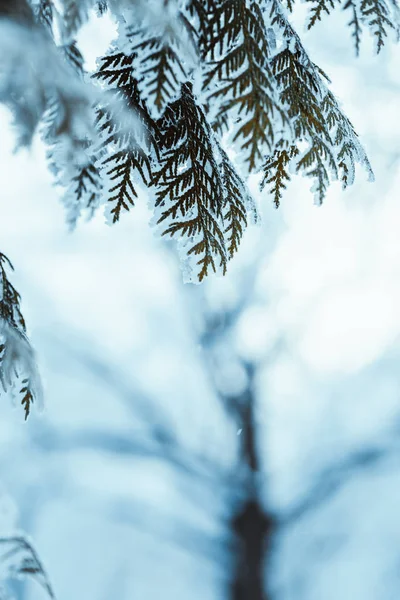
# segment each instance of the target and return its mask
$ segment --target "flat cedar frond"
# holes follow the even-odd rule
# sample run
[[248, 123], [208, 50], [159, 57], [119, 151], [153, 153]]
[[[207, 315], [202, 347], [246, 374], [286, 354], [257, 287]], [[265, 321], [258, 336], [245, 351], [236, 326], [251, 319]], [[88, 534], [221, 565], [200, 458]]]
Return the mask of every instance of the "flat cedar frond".
[[316, 202], [321, 205], [325, 197], [330, 181], [328, 169], [337, 177], [337, 170], [335, 157], [329, 144], [316, 136], [315, 135], [310, 146], [307, 150], [297, 162], [296, 168], [297, 172], [302, 171], [310, 178], [314, 179], [314, 184], [312, 188]]
[[204, 61], [206, 57], [210, 44], [212, 36], [212, 30], [209, 26], [210, 21], [216, 13], [219, 0], [187, 0], [186, 5], [186, 10], [192, 19], [194, 19], [194, 29], [196, 33], [197, 46], [201, 57]]
[[329, 90], [327, 90], [321, 105], [324, 117], [333, 137], [334, 146], [336, 153], [336, 161], [339, 174], [343, 189], [354, 182], [355, 168], [355, 163], [357, 162], [364, 166], [368, 173], [371, 180], [373, 179], [373, 173], [370, 164], [351, 122], [341, 110], [335, 97]]
[[313, 64], [304, 64], [300, 51], [293, 52], [286, 46], [282, 51], [276, 54], [271, 61], [272, 71], [277, 81], [280, 92], [281, 102], [287, 106], [288, 113], [293, 125], [294, 135], [297, 141], [317, 134], [327, 137], [327, 132], [320, 106], [321, 84]]
[[102, 183], [99, 171], [95, 163], [95, 159], [89, 157], [88, 161], [81, 165], [77, 165], [70, 177], [70, 181], [62, 200], [67, 212], [67, 224], [71, 230], [75, 228], [78, 220], [82, 212], [86, 212], [89, 219], [93, 216], [101, 201], [102, 191]]
[[280, 205], [283, 190], [286, 189], [287, 183], [290, 181], [289, 166], [292, 160], [299, 154], [299, 150], [295, 145], [291, 145], [288, 149], [284, 148], [275, 150], [274, 153], [267, 158], [263, 166], [263, 178], [260, 184], [260, 190], [263, 190], [267, 184], [271, 184], [270, 191], [273, 195], [274, 203], [277, 209]]
[[191, 42], [190, 25], [182, 13], [177, 13], [174, 28], [165, 25], [154, 30], [145, 25], [128, 31], [126, 35], [130, 45], [130, 50], [136, 57], [133, 66], [138, 85], [143, 98], [149, 106], [154, 106], [156, 119], [160, 116], [168, 103], [179, 94], [181, 85], [188, 79], [188, 70], [185, 58], [195, 53], [195, 47], [191, 50], [188, 46]]
[[[359, 54], [361, 39], [362, 25], [366, 25], [375, 38], [377, 54], [383, 47], [389, 29], [396, 30], [398, 35], [400, 30], [399, 9], [396, 1], [388, 3], [384, 0], [347, 0], [343, 6], [343, 10], [349, 10], [351, 13], [351, 19], [349, 23], [354, 41], [356, 54]], [[324, 14], [329, 15], [332, 10], [339, 4], [341, 0], [306, 0], [312, 5], [310, 9], [310, 15], [307, 26], [309, 30], [321, 19]]]
[[[278, 208], [291, 173], [299, 172], [314, 179], [313, 189], [318, 203], [322, 202], [330, 180], [338, 177], [345, 188], [353, 182], [356, 162], [364, 165], [372, 176], [367, 157], [352, 126], [329, 89], [330, 79], [309, 57], [285, 10], [292, 11], [294, 0], [111, 0], [39, 0], [24, 1], [0, 3], [0, 29], [7, 18], [20, 36], [28, 34], [26, 24], [32, 24], [31, 51], [5, 35], [9, 26], [0, 32], [2, 92], [1, 102], [9, 107], [21, 132], [21, 143], [29, 144], [39, 123], [44, 125], [50, 167], [67, 191], [64, 197], [69, 224], [74, 226], [82, 210], [92, 213], [105, 193], [113, 223], [135, 203], [140, 185], [156, 187], [156, 213], [164, 235], [181, 239], [186, 255], [197, 259], [199, 281], [212, 271], [225, 271], [228, 260], [236, 253], [251, 211], [247, 188], [222, 148], [221, 136], [228, 132], [237, 157], [248, 173], [263, 169], [262, 189], [268, 188]], [[309, 29], [340, 5], [352, 14], [349, 24], [358, 54], [363, 27], [371, 30], [379, 53], [390, 30], [399, 31], [399, 0], [307, 0], [308, 6], [307, 24]], [[118, 27], [117, 38], [92, 77], [97, 82], [100, 94], [84, 91], [84, 60], [75, 42], [75, 35], [94, 7], [100, 15], [108, 10]], [[49, 42], [54, 27], [60, 39], [58, 48]], [[21, 62], [23, 68], [16, 78], [13, 68]], [[58, 59], [62, 53], [73, 69]], [[12, 54], [11, 69], [4, 58]], [[41, 52], [33, 51], [40, 40]], [[191, 88], [199, 90], [197, 101]], [[54, 16], [61, 16], [55, 28]]]
[[4, 391], [6, 392], [15, 387], [22, 384], [21, 388], [17, 389], [16, 393], [20, 395], [26, 419], [29, 415], [31, 406], [36, 398], [39, 391], [30, 377], [37, 378], [35, 371], [35, 366], [32, 359], [32, 351], [26, 336], [26, 325], [20, 307], [20, 296], [7, 277], [6, 268], [13, 270], [13, 266], [4, 254], [0, 253], [0, 380]]
[[215, 131], [221, 131], [227, 115], [232, 117], [234, 130], [233, 140], [240, 142], [240, 148], [249, 171], [257, 170], [265, 153], [273, 147], [275, 136], [275, 127], [277, 123], [286, 121], [286, 113], [277, 100], [273, 77], [269, 63], [269, 45], [262, 11], [256, 2], [243, 0], [226, 0], [218, 5], [208, 24], [208, 32], [206, 36], [208, 40], [207, 55], [209, 59], [204, 79], [204, 89], [209, 90], [208, 101], [218, 106], [214, 122]]
[[223, 217], [225, 225], [225, 233], [228, 256], [231, 259], [238, 250], [244, 231], [247, 226], [247, 208], [251, 202], [249, 192], [246, 185], [237, 172], [222, 147], [218, 147], [221, 158], [220, 165], [225, 200], [223, 210]]
[[122, 209], [128, 210], [134, 203], [137, 194], [133, 181], [138, 174], [143, 183], [149, 184], [152, 178], [151, 159], [151, 152], [158, 152], [155, 136], [156, 126], [141, 98], [137, 81], [133, 76], [133, 63], [135, 59], [135, 54], [127, 55], [113, 48], [110, 53], [101, 59], [101, 64], [94, 77], [106, 86], [110, 101], [99, 108], [97, 122], [102, 138], [102, 147], [110, 149], [101, 155], [99, 161], [100, 167], [104, 169], [109, 182], [107, 199], [111, 206], [110, 212], [114, 223], [119, 220]]
[[[321, 20], [323, 14], [329, 15], [331, 11], [335, 8], [335, 0], [306, 0], [311, 4], [309, 22], [308, 20], [307, 28], [310, 29], [316, 24], [316, 22]], [[337, 1], [340, 2], [340, 0]]]
[[[272, 58], [271, 65], [281, 91], [281, 102], [287, 105], [293, 128], [294, 135], [291, 146], [287, 140], [281, 140], [274, 154], [267, 158], [264, 168], [263, 186], [268, 183], [272, 185], [271, 190], [274, 195], [275, 204], [279, 204], [282, 196], [282, 192], [289, 177], [288, 166], [293, 160], [297, 172], [302, 172], [316, 180], [313, 187], [317, 203], [322, 203], [330, 179], [339, 177], [344, 188], [354, 181], [354, 166], [356, 162], [361, 163], [372, 177], [372, 171], [367, 158], [352, 125], [340, 108], [336, 99], [327, 86], [330, 81], [327, 75], [309, 59], [300, 40], [293, 30], [277, 3], [273, 3], [273, 8], [270, 15], [272, 22], [277, 29], [288, 40], [285, 47]], [[297, 151], [288, 156], [289, 148], [297, 147], [299, 141], [306, 142], [308, 147], [302, 154]]]
[[108, 9], [108, 5], [107, 0], [101, 0], [97, 2], [96, 3], [96, 9], [99, 16], [100, 16], [104, 15], [107, 11]]
[[171, 237], [178, 235], [188, 241], [187, 257], [194, 255], [200, 268], [196, 275], [201, 282], [210, 270], [216, 272], [220, 267], [225, 274], [227, 260], [225, 246], [223, 224], [223, 209], [225, 205], [225, 197], [223, 183], [214, 153], [212, 139], [212, 132], [200, 107], [196, 104], [190, 84], [183, 84], [180, 98], [168, 106], [160, 123], [161, 138], [160, 143], [161, 150], [160, 169], [155, 172], [153, 182], [157, 187], [156, 196], [156, 207], [161, 211], [157, 222], [164, 225], [162, 234]]
[[399, 23], [394, 24], [390, 9], [385, 0], [360, 0], [360, 11], [362, 22], [366, 23], [375, 38], [377, 54], [379, 53], [383, 46], [388, 33], [388, 29], [393, 29], [398, 28]]
[[351, 19], [348, 24], [351, 30], [351, 35], [354, 41], [355, 49], [357, 57], [360, 51], [361, 39], [362, 32], [361, 21], [361, 17], [359, 11], [359, 6], [357, 2], [353, 0], [347, 0], [343, 6], [343, 10], [349, 10], [351, 14]]
[[0, 292], [0, 319], [9, 325], [21, 331], [25, 332], [26, 328], [26, 324], [20, 309], [20, 295], [8, 279], [6, 271], [6, 267], [7, 267], [14, 271], [12, 264], [4, 254], [0, 253], [0, 283], [1, 287]]
[[275, 55], [271, 61], [272, 69], [281, 91], [281, 100], [286, 106], [292, 122], [295, 143], [290, 146], [282, 139], [277, 149], [266, 161], [264, 165], [264, 177], [262, 185], [272, 184], [275, 205], [279, 206], [286, 183], [289, 179], [288, 168], [289, 162], [298, 155], [296, 144], [300, 141], [307, 142], [308, 148], [296, 165], [296, 170], [316, 179], [315, 191], [317, 195], [319, 204], [323, 200], [329, 180], [328, 172], [325, 163], [329, 162], [329, 171], [338, 172], [333, 158], [332, 141], [321, 107], [321, 99], [325, 88], [319, 75], [319, 71], [308, 58], [303, 56], [302, 49], [297, 47], [293, 52], [286, 47]]
[[30, 413], [31, 407], [34, 401], [34, 399], [31, 388], [29, 379], [25, 377], [22, 381], [22, 386], [20, 390], [21, 398], [21, 404], [23, 407], [25, 416], [25, 420], [27, 419]]

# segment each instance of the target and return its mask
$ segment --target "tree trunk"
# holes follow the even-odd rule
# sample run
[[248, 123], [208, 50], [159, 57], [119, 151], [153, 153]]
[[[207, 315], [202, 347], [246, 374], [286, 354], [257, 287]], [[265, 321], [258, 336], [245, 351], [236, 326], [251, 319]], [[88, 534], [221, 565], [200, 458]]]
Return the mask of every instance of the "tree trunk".
[[230, 595], [231, 600], [270, 600], [271, 597], [266, 589], [266, 578], [267, 564], [274, 524], [272, 517], [265, 511], [259, 494], [258, 483], [260, 476], [260, 463], [256, 439], [257, 431], [254, 415], [255, 394], [253, 386], [254, 370], [251, 366], [247, 365], [249, 383], [246, 390], [236, 404], [238, 409], [240, 422], [242, 443], [240, 460], [247, 473], [247, 498], [233, 517], [231, 523], [232, 530], [235, 534], [237, 543], [237, 551], [235, 569], [232, 580]]

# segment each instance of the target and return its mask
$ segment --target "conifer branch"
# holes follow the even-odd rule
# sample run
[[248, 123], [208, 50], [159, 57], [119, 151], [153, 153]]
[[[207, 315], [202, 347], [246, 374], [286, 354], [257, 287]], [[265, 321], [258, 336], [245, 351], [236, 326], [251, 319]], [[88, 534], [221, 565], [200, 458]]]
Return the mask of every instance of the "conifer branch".
[[358, 56], [360, 51], [362, 30], [361, 24], [360, 22], [359, 7], [354, 0], [347, 0], [343, 7], [343, 10], [350, 10], [351, 14], [351, 19], [348, 24], [352, 31], [351, 35], [354, 41], [355, 46], [356, 56]]
[[329, 144], [317, 136], [313, 137], [311, 145], [303, 155], [297, 162], [296, 167], [297, 172], [304, 171], [305, 175], [313, 179], [314, 183], [312, 189], [317, 203], [321, 205], [325, 197], [330, 181], [328, 170], [329, 168], [335, 179], [337, 176], [337, 169], [334, 155]]
[[16, 389], [21, 398], [21, 403], [24, 409], [25, 419], [29, 416], [32, 403], [39, 398], [41, 391], [36, 367], [33, 352], [26, 335], [26, 324], [20, 308], [20, 295], [8, 279], [6, 269], [14, 270], [12, 264], [4, 254], [0, 253], [0, 381], [5, 392]]
[[175, 26], [164, 25], [157, 28], [151, 28], [145, 24], [135, 29], [129, 28], [126, 35], [130, 47], [130, 51], [135, 57], [133, 68], [143, 100], [149, 105], [155, 108], [155, 119], [160, 116], [168, 103], [179, 94], [181, 85], [188, 79], [188, 72], [184, 55], [194, 54], [195, 49], [190, 50], [191, 37], [184, 34], [188, 32], [189, 26], [183, 14], [177, 12]]
[[204, 90], [210, 90], [208, 97], [209, 103], [217, 103], [218, 108], [214, 123], [215, 131], [222, 132], [227, 115], [234, 124], [233, 141], [240, 141], [240, 148], [244, 155], [249, 171], [253, 171], [259, 167], [265, 153], [272, 149], [275, 139], [275, 129], [278, 122], [289, 124], [285, 111], [278, 101], [269, 62], [270, 51], [262, 11], [256, 2], [243, 0], [224, 0], [216, 9], [209, 22], [207, 35], [208, 43], [207, 52], [209, 63], [204, 80]]
[[[351, 124], [328, 87], [331, 81], [310, 59], [298, 35], [286, 16], [281, 0], [170, 0], [154, 5], [143, 0], [60, 0], [56, 9], [51, 0], [35, 0], [35, 16], [26, 0], [13, 3], [0, 3], [0, 13], [29, 38], [26, 25], [32, 23], [32, 45], [40, 39], [40, 52], [33, 52], [34, 61], [27, 61], [20, 77], [8, 72], [5, 86], [2, 79], [0, 100], [11, 108], [17, 123], [22, 125], [21, 143], [28, 143], [40, 122], [48, 147], [49, 162], [58, 183], [67, 188], [64, 198], [69, 225], [74, 226], [82, 210], [92, 214], [105, 194], [113, 223], [135, 203], [140, 185], [156, 187], [156, 208], [158, 222], [167, 237], [180, 237], [187, 257], [197, 256], [200, 281], [211, 271], [225, 272], [227, 263], [237, 250], [252, 209], [247, 188], [223, 149], [220, 136], [227, 131], [249, 173], [263, 167], [262, 189], [268, 186], [277, 207], [293, 171], [314, 178], [313, 188], [319, 203], [323, 200], [330, 180], [339, 177], [344, 188], [353, 182], [355, 163], [362, 163], [373, 177], [366, 155]], [[93, 7], [102, 15], [107, 9], [118, 25], [118, 37], [92, 76], [102, 94], [86, 94], [83, 60], [74, 37]], [[343, 9], [351, 12], [350, 28], [358, 54], [363, 26], [367, 26], [375, 36], [379, 53], [390, 29], [399, 30], [398, 0], [344, 0]], [[308, 29], [339, 5], [342, 0], [309, 0]], [[50, 38], [56, 16], [61, 19], [61, 45], [57, 48]], [[15, 65], [20, 57], [20, 44], [11, 43]], [[43, 68], [43, 57], [51, 58], [49, 70]], [[289, 12], [293, 7], [293, 0], [284, 0]], [[196, 100], [192, 87], [202, 87]]]
[[219, 152], [221, 156], [220, 167], [224, 194], [223, 218], [225, 225], [224, 233], [225, 235], [228, 256], [230, 260], [238, 250], [245, 229], [248, 223], [247, 214], [249, 206], [253, 203], [246, 185], [238, 174], [234, 168], [225, 151], [219, 145]]
[[66, 219], [68, 225], [71, 230], [75, 228], [78, 220], [84, 210], [87, 214], [88, 219], [93, 217], [101, 202], [102, 196], [102, 182], [99, 171], [92, 157], [92, 161], [88, 155], [88, 161], [81, 165], [77, 165], [70, 177], [70, 183], [67, 188], [62, 200], [66, 210], [67, 215]]
[[374, 178], [372, 169], [366, 154], [361, 144], [352, 124], [340, 108], [336, 99], [330, 90], [326, 90], [321, 106], [327, 124], [331, 133], [336, 153], [336, 163], [343, 189], [354, 183], [355, 167], [355, 163], [358, 162], [365, 168], [369, 175], [370, 181]]
[[138, 175], [144, 184], [150, 184], [152, 177], [151, 152], [157, 155], [158, 149], [156, 139], [156, 126], [140, 96], [137, 81], [133, 76], [133, 63], [135, 59], [135, 54], [127, 55], [113, 47], [108, 55], [102, 58], [100, 66], [94, 77], [106, 85], [111, 100], [98, 109], [97, 120], [97, 125], [102, 138], [102, 148], [108, 148], [109, 152], [102, 152], [99, 162], [100, 167], [104, 169], [106, 176], [109, 180], [108, 195], [107, 199], [111, 206], [110, 212], [114, 223], [119, 220], [122, 209], [127, 210], [133, 205], [137, 194], [133, 179]]
[[388, 33], [388, 29], [396, 29], [395, 25], [390, 17], [390, 10], [385, 0], [361, 0], [360, 5], [360, 12], [362, 21], [365, 22], [375, 37], [376, 47], [377, 54], [381, 51]]
[[223, 227], [223, 209], [226, 203], [223, 183], [211, 142], [212, 132], [200, 107], [196, 104], [190, 84], [183, 84], [180, 98], [168, 106], [160, 123], [161, 141], [160, 169], [154, 173], [153, 183], [156, 187], [156, 207], [161, 211], [157, 222], [165, 227], [161, 234], [171, 237], [178, 235], [186, 241], [187, 246], [186, 255], [198, 258], [197, 263], [200, 269], [196, 274], [200, 283], [211, 269], [215, 273], [219, 268], [225, 274], [227, 261]]
[[[321, 21], [323, 14], [329, 15], [331, 11], [335, 8], [335, 0], [307, 0], [307, 2], [314, 4], [310, 9], [310, 15], [308, 23], [306, 28], [311, 29], [315, 25], [317, 21]], [[338, 4], [341, 0], [337, 0]]]
[[291, 145], [288, 149], [284, 148], [275, 150], [274, 153], [267, 158], [263, 166], [263, 177], [259, 187], [261, 191], [265, 188], [267, 184], [271, 184], [270, 191], [273, 195], [273, 200], [276, 208], [278, 208], [282, 199], [283, 191], [287, 187], [287, 183], [290, 181], [289, 166], [291, 162], [299, 153], [297, 146]]
[[205, 60], [210, 47], [211, 39], [213, 35], [212, 30], [210, 27], [210, 20], [216, 13], [219, 0], [187, 0], [185, 9], [194, 23], [194, 29], [197, 42], [197, 46], [201, 59]]

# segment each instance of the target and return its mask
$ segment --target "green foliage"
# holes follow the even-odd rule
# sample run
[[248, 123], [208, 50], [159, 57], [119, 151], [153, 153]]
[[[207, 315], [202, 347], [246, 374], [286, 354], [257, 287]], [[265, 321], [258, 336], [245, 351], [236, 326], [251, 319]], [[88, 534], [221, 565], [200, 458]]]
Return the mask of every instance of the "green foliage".
[[0, 283], [1, 287], [0, 314], [0, 319], [11, 327], [24, 332], [26, 328], [26, 324], [20, 309], [20, 295], [8, 279], [6, 271], [6, 266], [13, 271], [13, 267], [9, 259], [4, 254], [0, 253]]
[[[244, 231], [248, 224], [247, 213], [249, 208], [255, 211], [255, 207], [245, 184], [234, 168], [225, 151], [219, 146], [221, 158], [219, 165], [221, 172], [224, 193], [223, 216], [223, 220], [225, 224], [225, 234], [228, 257], [231, 259], [238, 250]], [[255, 221], [257, 218], [256, 211], [255, 213]]]
[[312, 5], [309, 11], [310, 15], [307, 27], [310, 29], [315, 25], [317, 21], [320, 21], [324, 13], [327, 15], [329, 15], [331, 11], [335, 8], [335, 4], [334, 0], [306, 0]]
[[156, 195], [156, 206], [162, 210], [157, 224], [167, 223], [162, 234], [171, 237], [178, 235], [188, 239], [189, 246], [186, 254], [197, 256], [198, 278], [201, 282], [211, 268], [215, 273], [219, 267], [225, 274], [227, 261], [223, 232], [223, 209], [225, 205], [225, 190], [211, 142], [212, 133], [204, 114], [196, 103], [190, 84], [183, 84], [179, 99], [169, 105], [159, 125], [161, 135], [160, 144], [161, 148], [160, 169], [155, 172], [152, 184], [157, 186]]
[[[393, 30], [399, 36], [400, 25], [399, 16], [399, 8], [396, 0], [366, 0], [347, 0], [342, 8], [351, 13], [351, 19], [349, 23], [354, 43], [357, 56], [360, 50], [362, 29], [365, 25], [374, 37], [376, 46], [377, 54], [381, 51], [390, 30]], [[341, 0], [307, 0], [311, 5], [308, 23], [308, 29], [311, 29], [317, 22], [321, 20], [324, 14], [329, 15], [331, 11], [339, 6]]]
[[0, 375], [0, 379], [4, 392], [11, 391], [20, 398], [20, 402], [24, 409], [25, 419], [29, 416], [32, 404], [39, 394], [36, 368], [33, 358], [33, 353], [26, 336], [26, 325], [20, 307], [20, 295], [8, 279], [6, 268], [13, 270], [13, 266], [4, 254], [0, 253]]
[[187, 80], [188, 76], [186, 65], [183, 57], [189, 53], [194, 54], [195, 48], [188, 47], [192, 42], [191, 37], [182, 35], [186, 32], [190, 33], [190, 29], [187, 25], [187, 21], [182, 14], [177, 13], [178, 27], [167, 26], [151, 27], [144, 24], [139, 28], [127, 31], [127, 39], [129, 43], [131, 53], [135, 58], [133, 66], [139, 89], [148, 105], [155, 108], [155, 117], [160, 116], [170, 101], [179, 93], [181, 85]]
[[257, 170], [266, 152], [272, 149], [274, 142], [274, 132], [277, 120], [285, 123], [287, 119], [284, 108], [279, 104], [269, 61], [270, 51], [262, 12], [257, 3], [244, 0], [226, 0], [216, 6], [208, 20], [206, 34], [206, 70], [203, 89], [208, 90], [215, 84], [215, 89], [208, 93], [209, 105], [217, 103], [218, 109], [214, 119], [214, 126], [217, 131], [223, 131], [227, 122], [226, 118], [228, 114], [238, 121], [237, 126], [233, 125], [234, 129], [233, 142], [237, 141], [250, 171]]
[[[135, 174], [139, 175], [142, 182], [146, 185], [150, 184], [152, 177], [150, 153], [153, 148], [157, 154], [158, 150], [155, 138], [156, 126], [141, 98], [137, 81], [133, 76], [133, 63], [135, 59], [135, 54], [126, 55], [114, 47], [109, 54], [101, 59], [100, 66], [94, 77], [102, 82], [106, 87], [109, 94], [109, 102], [97, 109], [97, 123], [101, 136], [101, 147], [96, 151], [100, 153], [99, 166], [104, 169], [109, 182], [108, 193], [108, 201], [111, 205], [110, 213], [114, 222], [119, 220], [122, 209], [128, 210], [134, 204], [137, 193], [134, 182]], [[107, 148], [109, 152], [102, 152], [102, 148]]]
[[267, 184], [271, 184], [270, 190], [273, 195], [274, 205], [278, 208], [282, 199], [283, 191], [287, 186], [287, 182], [291, 179], [288, 170], [290, 162], [300, 153], [297, 147], [292, 145], [288, 148], [277, 149], [272, 155], [268, 157], [263, 167], [263, 178], [260, 185], [260, 189], [263, 190]]
[[[103, 157], [98, 162], [103, 174], [114, 221], [119, 220], [122, 209], [129, 209], [137, 199], [136, 177], [143, 184], [155, 187], [157, 221], [164, 236], [177, 238], [188, 257], [196, 257], [199, 282], [211, 271], [226, 271], [227, 263], [237, 250], [248, 220], [248, 195], [245, 186], [223, 148], [220, 137], [228, 132], [246, 172], [262, 170], [261, 188], [270, 188], [275, 205], [279, 206], [291, 173], [302, 173], [313, 180], [312, 189], [318, 203], [322, 203], [331, 180], [339, 177], [344, 188], [353, 182], [356, 162], [371, 168], [354, 130], [329, 88], [329, 79], [310, 59], [278, 0], [259, 2], [252, 0], [187, 0], [185, 5], [171, 1], [166, 4], [164, 19], [153, 22], [151, 15], [139, 12], [136, 22], [128, 18], [119, 29], [119, 38], [108, 55], [102, 59], [94, 77], [106, 84], [143, 123], [144, 137], [136, 131], [121, 134], [115, 107], [104, 109], [98, 121], [102, 135]], [[311, 2], [309, 27], [334, 8], [334, 0]], [[214, 188], [211, 194], [206, 181], [209, 176]], [[117, 52], [119, 42], [125, 52]], [[189, 82], [195, 82], [196, 95]]]
[[64, 202], [67, 215], [67, 222], [71, 230], [74, 229], [80, 216], [84, 210], [89, 218], [93, 216], [101, 201], [102, 187], [99, 171], [93, 159], [76, 168], [76, 172], [72, 173], [70, 179], [70, 184], [67, 189], [64, 198]]
[[203, 112], [196, 102], [191, 84], [187, 83], [182, 86], [180, 97], [168, 106], [163, 117], [158, 124], [160, 133], [159, 144], [161, 150], [159, 170], [154, 172], [152, 183], [156, 188], [156, 207], [159, 215], [157, 223], [163, 226], [162, 234], [172, 238], [177, 235], [181, 238], [188, 255], [197, 257], [198, 269], [196, 275], [200, 282], [208, 275], [210, 269], [214, 272], [220, 271], [225, 274], [228, 260], [237, 252], [244, 230], [247, 225], [247, 208], [253, 204], [247, 187], [233, 166], [226, 153], [216, 139]]
[[335, 97], [328, 87], [329, 79], [325, 73], [311, 61], [298, 37], [276, 1], [271, 8], [271, 22], [277, 33], [283, 37], [284, 42], [271, 60], [272, 70], [278, 84], [282, 104], [286, 105], [292, 126], [292, 136], [280, 139], [274, 152], [267, 156], [264, 166], [264, 175], [261, 185], [262, 190], [268, 183], [273, 194], [275, 206], [279, 206], [282, 196], [282, 192], [290, 179], [289, 171], [301, 172], [314, 180], [312, 188], [317, 203], [322, 204], [331, 180], [339, 177], [344, 188], [354, 182], [355, 163], [361, 163], [372, 177], [371, 167], [352, 125], [341, 109]]
[[[52, 57], [50, 77], [39, 60], [33, 70], [31, 60], [26, 60], [22, 77], [10, 77], [4, 101], [11, 108], [25, 135], [21, 141], [29, 142], [40, 120], [44, 125], [49, 161], [58, 183], [67, 189], [63, 199], [69, 224], [73, 227], [82, 211], [91, 215], [104, 200], [113, 223], [135, 204], [141, 188], [153, 189], [154, 209], [159, 230], [166, 237], [174, 237], [189, 263], [190, 280], [202, 281], [209, 272], [226, 272], [228, 261], [237, 251], [253, 208], [242, 176], [261, 171], [261, 189], [268, 189], [277, 208], [292, 174], [309, 176], [316, 201], [322, 204], [331, 180], [339, 179], [344, 188], [353, 183], [356, 163], [362, 164], [371, 175], [370, 165], [354, 129], [329, 87], [330, 80], [309, 56], [286, 14], [294, 9], [293, 0], [253, 0], [159, 0], [154, 2], [119, 0], [62, 0], [56, 5], [61, 18], [56, 36], [50, 37], [56, 27], [52, 1], [42, 0], [34, 3], [36, 17], [45, 55]], [[390, 30], [399, 31], [399, 12], [396, 0], [318, 0], [308, 0], [308, 30], [340, 6], [351, 15], [349, 24], [357, 53], [364, 28], [369, 30], [376, 40], [376, 51], [380, 52]], [[84, 61], [75, 38], [93, 7], [100, 15], [107, 11], [117, 25], [118, 33], [109, 51], [100, 60], [91, 81], [96, 84], [84, 98], [82, 91], [88, 80], [83, 69]], [[54, 59], [55, 39], [59, 40], [62, 64]], [[240, 174], [226, 152], [228, 144], [240, 166]], [[22, 11], [14, 15], [7, 6], [7, 17], [20, 24]], [[35, 86], [35, 78], [44, 73], [47, 79]], [[33, 15], [25, 1], [25, 10], [25, 21]], [[26, 91], [39, 89], [36, 98]]]

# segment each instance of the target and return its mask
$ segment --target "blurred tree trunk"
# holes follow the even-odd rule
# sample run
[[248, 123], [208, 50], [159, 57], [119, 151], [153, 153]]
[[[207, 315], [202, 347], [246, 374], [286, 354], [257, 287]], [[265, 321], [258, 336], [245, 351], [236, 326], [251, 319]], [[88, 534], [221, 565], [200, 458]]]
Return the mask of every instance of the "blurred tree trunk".
[[241, 438], [242, 442], [240, 452], [241, 467], [246, 470], [246, 499], [232, 518], [231, 527], [237, 539], [237, 550], [235, 570], [233, 576], [230, 594], [231, 600], [270, 600], [271, 597], [266, 588], [267, 565], [271, 539], [274, 528], [274, 520], [265, 510], [260, 496], [259, 483], [261, 475], [259, 452], [257, 445], [257, 427], [254, 415], [255, 404], [254, 381], [254, 369], [253, 365], [247, 365], [248, 383], [244, 393], [234, 402], [238, 414]]

